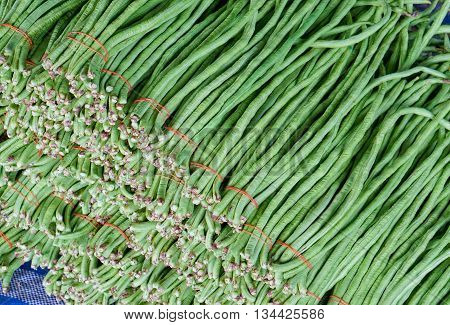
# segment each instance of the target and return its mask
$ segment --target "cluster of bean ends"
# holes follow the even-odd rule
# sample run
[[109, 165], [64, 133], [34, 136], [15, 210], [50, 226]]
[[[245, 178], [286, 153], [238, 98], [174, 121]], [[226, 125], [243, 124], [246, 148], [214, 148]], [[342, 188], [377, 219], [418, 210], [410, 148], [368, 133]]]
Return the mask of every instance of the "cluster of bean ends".
[[[18, 1], [0, 0], [0, 272], [3, 290], [8, 290], [13, 272], [27, 261], [50, 270], [44, 281], [46, 291], [69, 304], [450, 304], [450, 188], [449, 184], [450, 46], [448, 26], [443, 24], [450, 1], [372, 0], [30, 0]], [[424, 11], [417, 11], [415, 4], [429, 4]]]

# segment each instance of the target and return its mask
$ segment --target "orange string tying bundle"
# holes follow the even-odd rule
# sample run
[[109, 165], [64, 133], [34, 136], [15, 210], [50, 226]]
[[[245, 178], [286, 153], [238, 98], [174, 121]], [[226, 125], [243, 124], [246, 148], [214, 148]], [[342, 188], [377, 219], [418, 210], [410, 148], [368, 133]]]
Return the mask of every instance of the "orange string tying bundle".
[[[268, 246], [270, 250], [273, 246], [273, 242], [268, 235], [265, 234], [259, 227], [251, 225], [252, 224], [245, 224], [243, 225], [257, 230], [266, 239], [262, 240], [261, 236], [257, 236], [252, 232], [242, 229], [242, 232], [248, 234], [253, 237], [257, 239], [258, 241], [262, 241], [264, 245]], [[289, 245], [277, 239], [276, 243], [288, 248], [289, 249], [294, 252], [294, 253], [310, 270], [312, 266], [310, 262], [302, 255], [296, 250]], [[320, 299], [322, 298], [310, 291], [307, 291], [306, 294], [311, 297], [312, 297], [318, 301], [322, 300]], [[342, 302], [346, 304], [343, 300], [339, 298], [341, 303]]]
[[345, 301], [340, 297], [335, 295], [331, 295], [330, 298], [331, 299], [333, 299], [337, 300], [339, 305], [348, 305], [350, 304]]
[[[43, 153], [43, 151], [44, 150], [40, 149], [38, 151], [38, 157], [42, 157]], [[34, 143], [37, 144], [37, 142]]]
[[[38, 138], [36, 134], [34, 134], [33, 139], [34, 144], [38, 144], [39, 143]], [[38, 151], [38, 157], [41, 157], [43, 155], [43, 151], [44, 150], [40, 149]]]
[[258, 203], [250, 194], [243, 190], [232, 186], [228, 186], [224, 189], [228, 190], [232, 190], [247, 197], [256, 208], [258, 208]]
[[312, 292], [308, 290], [306, 293], [308, 296], [312, 297], [318, 301], [322, 300], [321, 299], [321, 297]]
[[[83, 32], [79, 32], [73, 31], [68, 33], [67, 38], [80, 44], [98, 55], [102, 58], [104, 62], [108, 62], [107, 61], [109, 57], [109, 54], [106, 48], [99, 40], [88, 34]], [[103, 49], [105, 53], [104, 55], [98, 51], [79, 40], [71, 36], [69, 36], [73, 34], [82, 35], [87, 37], [94, 41], [97, 44]]]
[[208, 166], [195, 162], [191, 162], [190, 165], [195, 167], [203, 169], [212, 173], [216, 175], [219, 179], [223, 181], [223, 177], [214, 169]]
[[13, 248], [13, 244], [9, 238], [1, 231], [0, 232], [0, 236], [8, 245], [11, 249]]
[[103, 225], [109, 227], [111, 227], [117, 230], [126, 241], [130, 242], [130, 240], [128, 236], [126, 235], [124, 231], [117, 226], [113, 224], [106, 222], [101, 225]]
[[96, 228], [98, 228], [98, 225], [107, 226], [105, 227], [110, 227], [117, 230], [123, 238], [124, 237], [129, 243], [130, 241], [130, 240], [128, 236], [126, 235], [124, 231], [117, 226], [108, 222], [104, 222], [104, 223], [96, 221], [96, 220], [84, 214], [74, 213], [74, 216], [81, 218], [88, 221]]
[[84, 214], [74, 213], [73, 215], [76, 217], [78, 217], [87, 221], [92, 224], [95, 228], [97, 228], [99, 223], [93, 219], [88, 216]]
[[20, 29], [10, 24], [4, 23], [0, 24], [0, 25], [8, 28], [20, 34], [26, 40], [29, 45], [29, 49], [31, 49], [33, 46], [33, 42], [31, 38], [27, 33]]
[[73, 149], [81, 151], [86, 151], [86, 148], [79, 146], [76, 145], [72, 147]]
[[132, 89], [132, 86], [130, 82], [122, 75], [114, 71], [113, 71], [106, 69], [102, 69], [101, 71], [105, 73], [110, 74], [116, 76], [126, 83], [126, 84], [131, 92]]
[[[287, 248], [304, 264], [310, 269], [314, 268], [313, 267], [311, 263], [298, 251], [295, 249], [290, 245], [278, 239], [275, 243]], [[273, 242], [268, 235], [263, 232], [263, 230], [256, 226], [249, 224], [244, 224], [244, 226], [247, 226], [251, 228], [255, 229], [265, 237], [264, 244], [266, 244], [266, 241], [269, 241], [269, 248], [270, 250], [273, 246]], [[251, 233], [245, 230], [241, 230], [244, 232], [249, 234], [253, 236], [259, 240], [261, 238], [255, 236]]]
[[244, 226], [247, 226], [257, 230], [259, 232], [269, 241], [269, 246], [270, 250], [273, 246], [273, 242], [259, 227], [251, 225], [252, 224], [244, 224]]
[[106, 62], [106, 58], [98, 51], [92, 48], [81, 41], [73, 37], [69, 36], [67, 36], [68, 39], [76, 42], [85, 47], [89, 50], [93, 52], [98, 55]]
[[26, 64], [32, 67], [36, 66], [36, 63], [29, 59], [27, 61], [26, 59]]
[[[37, 203], [32, 200], [31, 200], [19, 190], [14, 187], [15, 186], [9, 185], [8, 184], [8, 188], [9, 188], [21, 196], [28, 202], [32, 205], [33, 205], [37, 208], [38, 207], [40, 203], [39, 200], [38, 201], [36, 197]], [[33, 193], [25, 186], [24, 188], [35, 197]], [[24, 185], [18, 181], [17, 181], [18, 183]]]
[[168, 176], [160, 174], [157, 175], [160, 177], [165, 178], [176, 182], [180, 184], [183, 184], [184, 186], [185, 182], [183, 180], [174, 175], [170, 175]]
[[[23, 188], [25, 188], [36, 201], [37, 202], [39, 202], [40, 201], [36, 195], [34, 194], [30, 188], [20, 181], [18, 180], [16, 180], [16, 183], [20, 184]], [[38, 203], [37, 205], [39, 205]]]
[[[264, 240], [260, 237], [257, 236], [253, 233], [244, 229], [242, 229], [241, 232], [245, 233], [251, 236], [252, 237], [256, 238], [258, 241], [262, 241], [264, 245], [268, 245], [267, 244], [266, 240]], [[269, 245], [268, 247], [270, 248]]]
[[283, 242], [279, 240], [277, 240], [277, 243], [284, 247], [288, 248], [292, 252], [293, 252], [296, 257], [301, 261], [310, 269], [312, 269], [313, 268], [311, 263], [298, 251], [288, 244]]
[[168, 126], [165, 126], [166, 129], [171, 132], [178, 136], [185, 141], [190, 145], [194, 147], [195, 147], [199, 146], [187, 136], [179, 131]]
[[73, 202], [71, 201], [66, 201], [66, 198], [63, 197], [58, 195], [54, 192], [52, 192], [51, 195], [58, 198], [63, 201], [67, 204], [73, 207], [75, 206]]
[[151, 108], [158, 112], [160, 114], [164, 112], [167, 118], [170, 117], [171, 114], [169, 110], [164, 106], [158, 102], [154, 99], [150, 98], [138, 98], [140, 99], [136, 99], [133, 103], [138, 104], [136, 103], [146, 102], [150, 104]]

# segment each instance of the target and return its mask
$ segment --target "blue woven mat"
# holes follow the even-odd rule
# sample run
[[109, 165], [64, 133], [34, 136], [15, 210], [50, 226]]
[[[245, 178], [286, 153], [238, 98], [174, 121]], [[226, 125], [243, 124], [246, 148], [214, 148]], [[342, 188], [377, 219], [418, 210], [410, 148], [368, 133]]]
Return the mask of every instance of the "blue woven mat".
[[0, 305], [48, 305], [63, 304], [52, 297], [47, 295], [42, 285], [43, 279], [47, 271], [42, 269], [32, 270], [28, 262], [26, 264], [16, 271], [13, 276], [10, 289], [7, 294], [1, 293], [2, 286], [0, 282]]

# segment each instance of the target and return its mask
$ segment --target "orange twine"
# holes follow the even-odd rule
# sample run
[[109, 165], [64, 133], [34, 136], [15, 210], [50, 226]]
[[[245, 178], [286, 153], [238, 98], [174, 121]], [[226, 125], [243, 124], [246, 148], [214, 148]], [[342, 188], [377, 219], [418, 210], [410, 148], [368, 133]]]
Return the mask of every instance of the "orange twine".
[[256, 208], [258, 208], [258, 204], [257, 202], [250, 194], [243, 190], [232, 186], [228, 186], [224, 189], [231, 190], [232, 190], [243, 195], [247, 197]]
[[40, 206], [39, 205], [39, 203], [34, 202], [31, 200], [25, 195], [20, 191], [13, 186], [8, 185], [8, 189], [9, 188], [21, 196], [28, 202], [36, 207]]
[[163, 178], [166, 178], [170, 180], [172, 180], [180, 184], [184, 184], [185, 182], [181, 179], [174, 175], [170, 175], [168, 176], [160, 174], [156, 175]]
[[131, 242], [129, 238], [122, 229], [121, 229], [117, 226], [108, 222], [106, 222], [102, 223], [95, 220], [86, 215], [77, 213], [74, 213], [74, 216], [79, 217], [88, 221], [96, 228], [99, 227], [96, 225], [100, 225], [110, 227], [116, 229], [121, 235], [123, 237], [129, 242]]
[[76, 150], [82, 151], [86, 151], [86, 148], [79, 146], [76, 145], [76, 146], [71, 147]]
[[295, 256], [299, 258], [299, 260], [303, 262], [309, 269], [312, 269], [312, 264], [298, 251], [288, 244], [283, 242], [279, 240], [275, 241], [282, 246], [287, 248], [293, 252]]
[[273, 243], [271, 239], [262, 231], [259, 227], [251, 225], [252, 224], [244, 224], [244, 226], [247, 226], [255, 229], [261, 233], [266, 239], [267, 240], [270, 242], [270, 247], [268, 248], [272, 248], [273, 247]]
[[344, 305], [348, 305], [350, 304], [345, 301], [340, 297], [335, 295], [331, 295], [330, 298], [331, 299], [333, 299], [338, 300], [338, 304], [341, 305], [341, 304]]
[[163, 110], [166, 114], [167, 118], [170, 117], [170, 111], [164, 106], [158, 102], [154, 99], [150, 98], [138, 98], [140, 99], [136, 99], [133, 103], [137, 103], [146, 102], [150, 103], [150, 106], [159, 113], [163, 113]]
[[0, 24], [2, 26], [9, 28], [14, 31], [22, 35], [25, 39], [29, 45], [30, 50], [33, 46], [33, 42], [31, 38], [27, 33], [20, 29], [10, 24], [5, 23], [1, 23], [3, 24]]
[[71, 40], [76, 42], [85, 47], [89, 50], [93, 52], [98, 55], [106, 62], [106, 58], [99, 52], [91, 47], [87, 45], [81, 41], [77, 39], [70, 36], [67, 36], [67, 38]]
[[[292, 252], [293, 252], [296, 257], [311, 270], [313, 267], [311, 263], [298, 251], [295, 249], [290, 245], [278, 239], [275, 243], [287, 248]], [[273, 246], [273, 242], [268, 235], [266, 235], [263, 231], [263, 230], [256, 226], [254, 226], [250, 224], [244, 224], [244, 226], [247, 226], [257, 230], [260, 233], [265, 237], [264, 243], [265, 245], [268, 240], [270, 244], [269, 248], [270, 250]], [[241, 230], [244, 232], [253, 235], [253, 233], [251, 233], [245, 230]]]
[[27, 61], [26, 59], [26, 64], [28, 64], [28, 65], [33, 67], [36, 66], [36, 63], [29, 59]]
[[219, 179], [223, 181], [223, 177], [215, 170], [212, 168], [202, 164], [195, 162], [191, 162], [190, 165], [196, 167], [203, 169], [212, 173], [216, 175]]
[[126, 241], [131, 242], [129, 238], [122, 229], [121, 229], [117, 226], [113, 224], [106, 222], [102, 224], [105, 226], [111, 227], [117, 230], [122, 236], [123, 237], [124, 237]]
[[322, 298], [312, 292], [308, 290], [306, 293], [311, 297], [312, 297], [318, 301], [322, 300], [320, 299]]
[[18, 180], [16, 180], [16, 183], [20, 184], [24, 188], [31, 194], [36, 201], [37, 202], [39, 202], [40, 201], [37, 196], [33, 193], [31, 189], [25, 185], [25, 184]]
[[194, 147], [195, 147], [199, 146], [187, 136], [179, 131], [168, 126], [165, 126], [166, 129], [171, 132], [178, 136], [184, 140], [189, 144]]
[[242, 229], [241, 232], [248, 234], [253, 237], [260, 241], [262, 241], [264, 245], [268, 245], [267, 244], [266, 240], [264, 240], [260, 237], [256, 236], [255, 234], [244, 229]]
[[[96, 43], [104, 50], [105, 54], [106, 55], [103, 55], [96, 51], [102, 58], [105, 62], [108, 60], [109, 56], [109, 54], [105, 46], [99, 40], [92, 36], [86, 33], [77, 31], [72, 31], [68, 33], [68, 35], [72, 34], [76, 34], [85, 36], [91, 39]], [[77, 39], [72, 38], [70, 39], [78, 41]], [[80, 42], [82, 44], [90, 48], [90, 47]], [[70, 38], [70, 36], [67, 37]]]
[[132, 89], [132, 85], [131, 84], [125, 77], [118, 73], [117, 72], [106, 69], [102, 69], [101, 71], [105, 73], [107, 73], [116, 76], [126, 83], [126, 84], [131, 92]]
[[67, 200], [63, 197], [58, 195], [54, 192], [52, 193], [51, 194], [51, 195], [58, 198], [63, 201], [67, 204], [73, 207], [74, 207], [74, 205], [72, 201], [65, 201]]
[[13, 244], [9, 238], [1, 231], [0, 232], [0, 237], [4, 238], [3, 239], [8, 245], [11, 249], [13, 248]]
[[98, 227], [98, 222], [86, 215], [77, 213], [73, 213], [74, 216], [77, 217], [78, 217], [87, 221], [90, 223], [96, 228]]

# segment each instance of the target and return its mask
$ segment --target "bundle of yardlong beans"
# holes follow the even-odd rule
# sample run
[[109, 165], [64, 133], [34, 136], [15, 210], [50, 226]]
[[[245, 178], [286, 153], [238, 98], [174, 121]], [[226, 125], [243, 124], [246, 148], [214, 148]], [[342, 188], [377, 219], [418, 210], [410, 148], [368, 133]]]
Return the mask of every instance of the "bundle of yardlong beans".
[[[450, 7], [450, 0], [429, 2], [420, 0], [135, 0], [114, 1], [96, 0], [0, 1], [0, 276], [7, 291], [13, 272], [25, 262], [51, 269], [44, 282], [47, 292], [70, 304], [450, 304], [450, 183], [450, 111], [450, 28], [443, 23]], [[425, 11], [417, 11], [416, 4], [427, 4]]]

